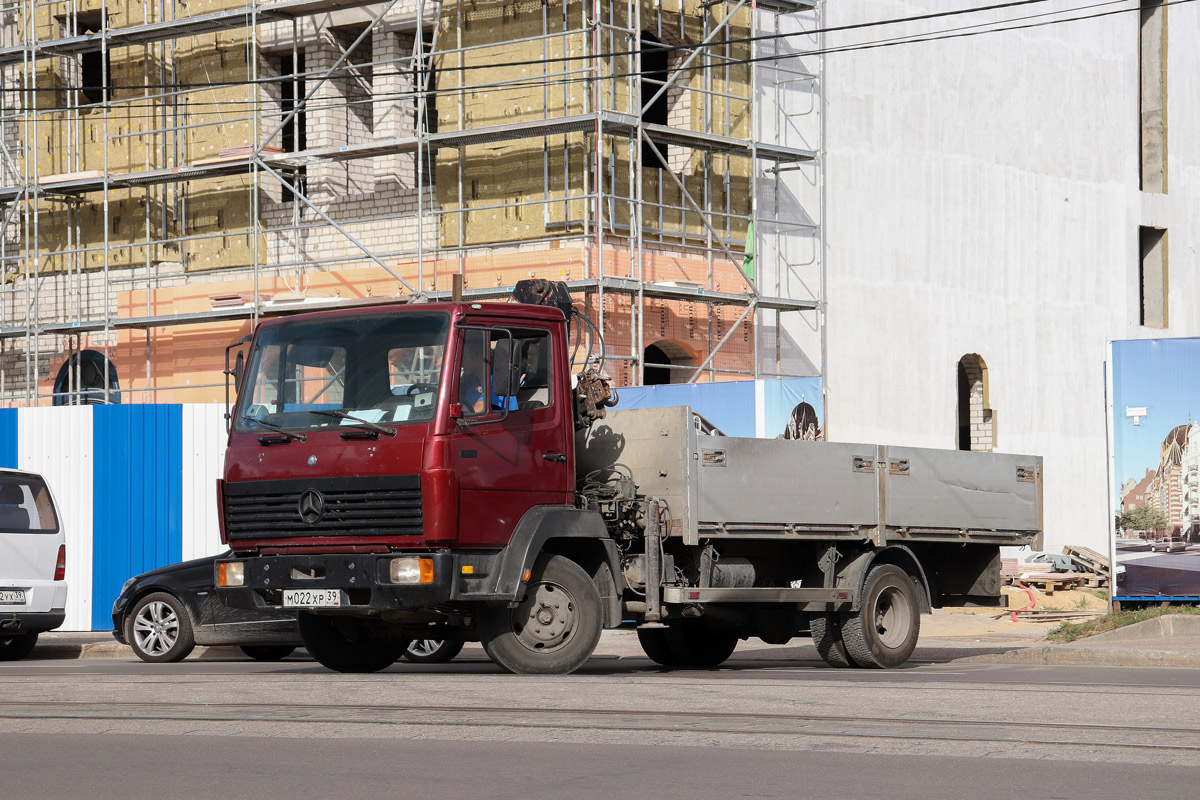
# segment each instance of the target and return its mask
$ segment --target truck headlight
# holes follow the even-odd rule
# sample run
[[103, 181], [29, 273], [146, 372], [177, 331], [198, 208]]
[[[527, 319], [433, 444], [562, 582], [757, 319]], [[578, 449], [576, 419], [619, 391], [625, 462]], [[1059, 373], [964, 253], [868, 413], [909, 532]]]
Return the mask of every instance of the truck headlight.
[[244, 562], [222, 562], [218, 564], [218, 586], [223, 587], [239, 587], [245, 585]]
[[432, 583], [434, 578], [433, 560], [428, 558], [412, 557], [398, 557], [390, 560], [389, 567], [389, 579], [391, 583], [400, 584], [421, 584]]

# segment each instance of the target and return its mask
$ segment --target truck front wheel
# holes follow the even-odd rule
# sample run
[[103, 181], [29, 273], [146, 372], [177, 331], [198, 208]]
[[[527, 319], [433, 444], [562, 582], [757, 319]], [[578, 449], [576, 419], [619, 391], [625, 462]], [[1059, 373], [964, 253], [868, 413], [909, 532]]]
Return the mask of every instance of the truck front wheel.
[[324, 666], [332, 670], [345, 673], [367, 673], [380, 671], [396, 662], [404, 652], [410, 642], [391, 638], [381, 624], [370, 620], [352, 617], [314, 614], [310, 612], [301, 612], [298, 616], [298, 624], [303, 643], [313, 657]]
[[893, 668], [903, 665], [913, 653], [919, 636], [920, 612], [914, 581], [900, 567], [885, 564], [873, 567], [867, 575], [860, 609], [846, 618], [841, 632], [848, 656], [858, 667], [875, 668]]
[[580, 667], [592, 654], [598, 642], [602, 628], [601, 600], [595, 584], [583, 569], [565, 557], [545, 554], [534, 565], [524, 598], [515, 608], [486, 606], [480, 608], [479, 623], [482, 643], [491, 660], [506, 671], [517, 674], [567, 674]]

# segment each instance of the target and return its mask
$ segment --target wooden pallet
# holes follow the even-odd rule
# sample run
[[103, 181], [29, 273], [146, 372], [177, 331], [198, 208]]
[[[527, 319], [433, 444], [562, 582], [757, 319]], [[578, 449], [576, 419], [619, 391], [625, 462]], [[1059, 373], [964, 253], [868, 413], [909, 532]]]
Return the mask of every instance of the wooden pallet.
[[1108, 557], [1098, 552], [1085, 547], [1069, 545], [1063, 548], [1062, 553], [1071, 557], [1102, 575], [1107, 575], [1110, 571], [1110, 562]]
[[1087, 575], [1080, 573], [1037, 573], [1028, 575], [1022, 579], [1024, 583], [1033, 586], [1043, 593], [1049, 595], [1058, 590], [1067, 590], [1075, 588], [1084, 584]]
[[1001, 558], [1001, 569], [1000, 567], [1002, 581], [1006, 584], [1013, 583], [1016, 578], [1021, 574], [1018, 559], [1014, 558]]

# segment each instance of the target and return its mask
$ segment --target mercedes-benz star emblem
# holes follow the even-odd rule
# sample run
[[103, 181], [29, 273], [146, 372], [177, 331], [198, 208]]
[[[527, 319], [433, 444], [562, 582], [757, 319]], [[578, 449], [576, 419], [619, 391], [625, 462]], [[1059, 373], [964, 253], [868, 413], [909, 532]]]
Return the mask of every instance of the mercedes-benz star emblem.
[[314, 525], [320, 522], [323, 518], [325, 510], [325, 499], [317, 490], [308, 490], [301, 495], [298, 506], [299, 517], [308, 525]]

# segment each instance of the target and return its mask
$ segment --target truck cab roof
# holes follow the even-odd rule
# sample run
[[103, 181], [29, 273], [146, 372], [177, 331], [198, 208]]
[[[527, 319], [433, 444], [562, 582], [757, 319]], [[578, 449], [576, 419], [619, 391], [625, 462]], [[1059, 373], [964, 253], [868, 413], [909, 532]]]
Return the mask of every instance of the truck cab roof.
[[[508, 302], [457, 302], [421, 303], [384, 301], [377, 303], [350, 303], [343, 307], [317, 311], [296, 310], [307, 319], [370, 315], [370, 314], [449, 312], [454, 319], [471, 316], [498, 316], [550, 321], [561, 321], [565, 318], [557, 307]], [[296, 315], [287, 315], [262, 320], [259, 328], [284, 324]]]

